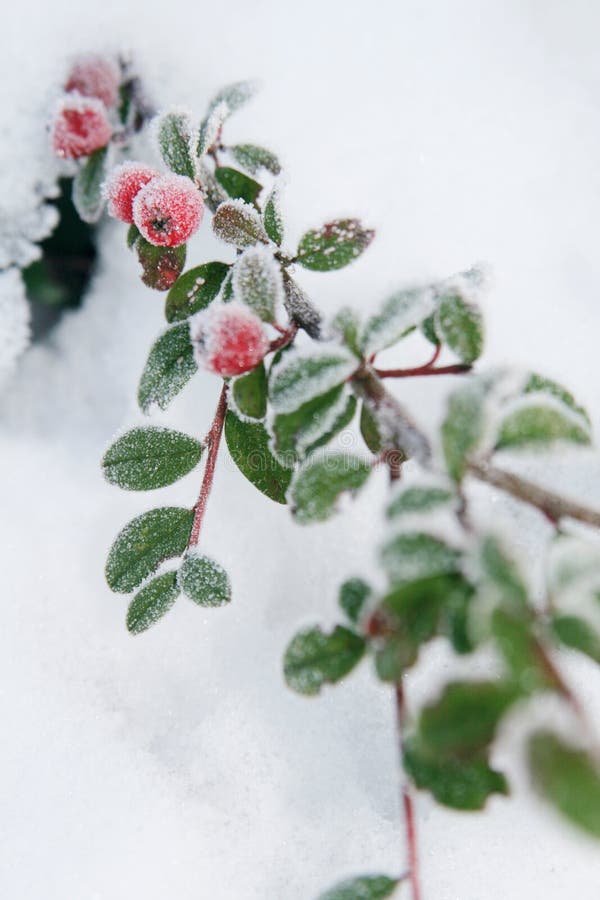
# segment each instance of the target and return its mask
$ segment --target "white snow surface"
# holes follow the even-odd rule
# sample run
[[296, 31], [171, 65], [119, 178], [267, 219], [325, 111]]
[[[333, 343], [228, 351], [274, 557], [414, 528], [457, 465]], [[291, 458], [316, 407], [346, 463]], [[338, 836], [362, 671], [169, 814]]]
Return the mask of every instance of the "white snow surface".
[[[246, 483], [224, 455], [204, 524], [203, 549], [232, 576], [233, 603], [206, 612], [181, 598], [160, 624], [134, 639], [124, 629], [126, 597], [110, 594], [102, 574], [107, 547], [125, 522], [154, 505], [191, 504], [197, 492], [199, 473], [152, 494], [124, 493], [102, 481], [98, 459], [116, 431], [139, 423], [134, 390], [150, 344], [162, 327], [162, 297], [141, 285], [120, 224], [107, 221], [101, 237], [101, 263], [84, 306], [26, 355], [0, 403], [3, 593], [0, 635], [1, 746], [0, 896], [9, 900], [311, 900], [339, 879], [365, 872], [399, 873], [404, 866], [391, 698], [366, 667], [318, 699], [297, 698], [283, 686], [280, 660], [286, 643], [299, 626], [336, 619], [336, 587], [349, 574], [372, 575], [386, 485], [381, 472], [341, 519], [303, 529]], [[489, 339], [483, 363], [539, 370], [567, 384], [598, 422], [600, 405], [595, 369], [599, 328], [600, 58], [596, 52], [600, 10], [595, 0], [504, 0], [383, 0], [374, 6], [355, 0], [212, 3], [93, 0], [76, 9], [64, 0], [23, 0], [4, 9], [0, 88], [4, 108], [0, 193], [14, 210], [34, 209], [38, 201], [45, 118], [71, 61], [64, 55], [131, 49], [151, 94], [162, 108], [185, 105], [199, 114], [216, 89], [234, 80], [258, 76], [264, 91], [227, 124], [230, 140], [263, 143], [281, 155], [289, 175], [283, 201], [290, 247], [303, 231], [337, 215], [359, 215], [379, 233], [365, 256], [340, 273], [299, 273], [299, 281], [330, 314], [350, 303], [367, 314], [396, 287], [446, 277], [482, 259], [492, 264], [495, 280], [485, 307]], [[600, 888], [597, 846], [559, 821], [529, 790], [518, 747], [524, 727], [560, 716], [548, 701], [512, 715], [494, 760], [512, 777], [514, 798], [495, 798], [483, 814], [453, 814], [420, 794], [417, 809], [425, 900], [493, 900], [534, 897], [597, 900]], [[479, 513], [514, 535], [535, 579], [546, 529], [537, 516], [478, 488], [472, 492]], [[203, 435], [209, 424], [218, 386], [209, 376], [196, 378], [169, 410], [152, 421]], [[485, 670], [485, 658], [452, 663], [442, 648], [434, 645], [408, 683], [409, 703], [417, 704], [455, 670], [471, 676]], [[542, 477], [600, 504], [600, 467], [592, 453], [579, 465], [549, 460]], [[438, 422], [447, 385], [427, 378], [396, 390], [425, 427]], [[592, 663], [571, 659], [567, 674], [598, 723], [598, 676]], [[204, 227], [190, 248], [190, 263], [232, 256]], [[428, 349], [415, 338], [402, 350], [387, 350], [381, 361], [407, 366], [421, 361]]]

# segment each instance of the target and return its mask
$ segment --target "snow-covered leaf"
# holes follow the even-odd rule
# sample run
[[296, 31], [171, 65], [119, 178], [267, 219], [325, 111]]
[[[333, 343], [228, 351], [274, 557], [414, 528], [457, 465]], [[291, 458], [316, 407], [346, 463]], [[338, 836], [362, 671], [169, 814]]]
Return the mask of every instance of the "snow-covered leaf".
[[276, 185], [271, 191], [266, 201], [263, 213], [263, 220], [265, 229], [268, 236], [277, 246], [282, 244], [284, 233], [283, 219], [279, 203], [279, 190]]
[[292, 470], [282, 465], [273, 455], [269, 447], [269, 436], [262, 423], [244, 421], [229, 409], [225, 422], [225, 436], [231, 457], [244, 476], [265, 495], [276, 502], [286, 504], [286, 493], [292, 477]]
[[435, 315], [435, 331], [446, 345], [454, 352], [463, 363], [471, 365], [482, 353], [484, 340], [483, 327], [483, 318], [478, 308], [473, 304], [468, 302], [459, 294], [450, 293], [442, 297]]
[[248, 171], [254, 174], [262, 168], [266, 169], [276, 176], [281, 172], [281, 166], [276, 156], [269, 150], [260, 146], [249, 144], [239, 144], [231, 147], [230, 149], [236, 161], [239, 164]]
[[524, 395], [538, 393], [547, 394], [555, 398], [560, 401], [574, 412], [579, 415], [589, 423], [590, 421], [589, 416], [584, 408], [578, 405], [573, 395], [565, 388], [555, 381], [537, 373], [531, 373], [525, 384], [523, 391]]
[[233, 286], [235, 297], [247, 305], [262, 319], [267, 322], [273, 322], [276, 317], [276, 311], [279, 305], [283, 303], [284, 294], [282, 277], [280, 269], [272, 254], [266, 247], [260, 246], [247, 248], [235, 263], [233, 270]]
[[459, 567], [460, 555], [459, 551], [436, 537], [425, 532], [401, 532], [385, 543], [381, 549], [380, 556], [384, 569], [391, 583], [397, 585], [456, 571]]
[[281, 413], [291, 413], [313, 398], [324, 394], [346, 381], [357, 367], [357, 359], [342, 347], [313, 348], [309, 353], [292, 350], [284, 355], [279, 363], [273, 367], [270, 377], [269, 390], [270, 399], [274, 409]]
[[448, 506], [454, 499], [453, 492], [445, 488], [429, 485], [418, 486], [414, 485], [406, 486], [402, 485], [394, 494], [393, 498], [386, 508], [386, 516], [391, 519], [407, 514], [427, 512]]
[[370, 408], [366, 403], [363, 403], [361, 408], [360, 421], [360, 431], [367, 447], [373, 454], [377, 455], [383, 450], [383, 441], [374, 412]]
[[185, 265], [186, 255], [186, 244], [175, 247], [165, 247], [155, 246], [140, 236], [136, 240], [134, 245], [142, 270], [142, 281], [146, 286], [159, 291], [167, 291], [176, 283]]
[[544, 448], [559, 442], [566, 442], [582, 445], [591, 444], [591, 436], [586, 422], [558, 400], [545, 402], [532, 396], [531, 400], [524, 400], [515, 404], [513, 410], [506, 413], [499, 424], [495, 449]]
[[297, 261], [306, 268], [317, 271], [328, 271], [341, 268], [349, 264], [360, 255], [369, 245], [375, 236], [375, 232], [364, 228], [358, 219], [344, 219], [330, 222], [318, 229], [312, 230], [304, 234], [299, 243], [297, 253]]
[[197, 365], [194, 359], [188, 324], [182, 323], [169, 329], [161, 335], [152, 347], [140, 380], [138, 391], [138, 403], [143, 412], [147, 413], [153, 404], [157, 404], [161, 409], [165, 409], [173, 399], [197, 371]]
[[232, 393], [235, 406], [241, 415], [253, 419], [263, 419], [267, 410], [267, 379], [264, 364], [262, 362], [248, 373], [234, 379], [232, 385]]
[[369, 318], [365, 324], [360, 340], [360, 349], [364, 356], [368, 357], [396, 343], [406, 334], [428, 317], [434, 308], [435, 304], [435, 294], [432, 288], [426, 287], [399, 291], [385, 301], [379, 312]]
[[573, 615], [566, 615], [558, 614], [553, 616], [551, 624], [553, 633], [562, 644], [567, 647], [585, 654], [596, 662], [600, 664], [600, 634], [583, 618]]
[[198, 158], [203, 157], [218, 139], [224, 122], [228, 116], [229, 112], [226, 103], [222, 102], [215, 106], [205, 118], [200, 125], [197, 149], [197, 154]]
[[148, 629], [167, 613], [172, 607], [179, 594], [176, 572], [168, 572], [154, 578], [135, 595], [128, 609], [126, 622], [129, 633], [138, 634]]
[[231, 200], [221, 203], [215, 213], [212, 224], [215, 235], [225, 242], [242, 249], [253, 245], [259, 242], [268, 243], [268, 238], [261, 219], [257, 211], [250, 205], [240, 200]]
[[148, 576], [152, 575], [164, 560], [182, 555], [187, 545], [193, 521], [193, 511], [184, 508], [172, 507], [153, 509], [135, 518], [119, 533], [110, 550], [105, 569], [106, 579], [111, 590], [121, 593], [128, 593], [140, 585]]
[[202, 445], [195, 439], [183, 433], [156, 426], [134, 428], [121, 437], [106, 451], [102, 461], [103, 472], [107, 480], [126, 490], [149, 490], [169, 485], [187, 474], [199, 463], [202, 452]]
[[355, 577], [347, 580], [341, 585], [339, 593], [339, 604], [352, 624], [356, 624], [359, 620], [363, 610], [372, 593], [371, 587], [362, 579]]
[[168, 168], [176, 174], [183, 175], [195, 179], [195, 167], [192, 155], [191, 148], [194, 135], [194, 130], [189, 116], [182, 112], [172, 112], [161, 116], [155, 126], [159, 148], [163, 159]]
[[526, 608], [528, 601], [528, 592], [527, 587], [517, 565], [510, 557], [497, 537], [490, 534], [482, 539], [480, 547], [480, 564], [485, 588], [488, 593], [492, 590], [496, 596], [495, 605], [503, 606], [517, 612]]
[[284, 304], [290, 318], [312, 338], [317, 341], [321, 334], [321, 314], [311, 302], [306, 294], [284, 269], [283, 278], [285, 295]]
[[170, 290], [166, 298], [165, 311], [165, 317], [170, 323], [184, 320], [198, 311], [207, 307], [218, 294], [225, 278], [230, 269], [227, 264], [219, 262], [211, 262], [194, 267], [181, 275]]
[[191, 552], [184, 560], [178, 572], [178, 584], [183, 593], [199, 605], [213, 607], [228, 603], [231, 599], [231, 586], [226, 572], [217, 562], [203, 555]]
[[335, 886], [320, 896], [319, 900], [384, 900], [393, 894], [401, 880], [382, 875], [369, 875], [349, 879]]
[[92, 153], [78, 172], [73, 182], [73, 190], [72, 195], [73, 203], [79, 215], [84, 222], [95, 223], [100, 219], [104, 206], [104, 199], [102, 191], [102, 186], [107, 174], [108, 162], [108, 147], [104, 147]]
[[302, 524], [323, 521], [335, 513], [339, 497], [344, 494], [354, 495], [363, 487], [372, 470], [371, 464], [360, 457], [347, 453], [332, 452], [309, 458], [296, 472], [290, 488], [290, 502], [296, 521]]
[[294, 461], [302, 458], [330, 441], [338, 432], [349, 424], [355, 412], [356, 402], [354, 396], [344, 391], [344, 387], [341, 385], [324, 394], [314, 398], [301, 406], [292, 413], [281, 413], [274, 416], [270, 429], [273, 435], [275, 452], [284, 459]]
[[231, 199], [239, 199], [249, 204], [255, 204], [263, 186], [247, 175], [235, 169], [223, 166], [219, 166], [215, 170], [214, 174], [217, 181]]
[[326, 634], [318, 627], [309, 628], [296, 635], [286, 649], [283, 666], [286, 683], [293, 690], [303, 695], [310, 696], [318, 694], [325, 683], [332, 684], [342, 679], [359, 663], [365, 651], [365, 640], [350, 629], [337, 625], [330, 634]]
[[246, 81], [239, 81], [226, 86], [215, 95], [210, 102], [209, 107], [209, 113], [216, 109], [221, 104], [226, 104], [227, 108], [227, 116], [236, 111], [254, 96], [258, 88], [256, 82]]
[[489, 378], [473, 378], [452, 393], [448, 401], [448, 410], [441, 429], [443, 450], [449, 475], [456, 481], [460, 481], [465, 473], [468, 455], [475, 450], [483, 437], [486, 424], [486, 414], [485, 403], [491, 384]]

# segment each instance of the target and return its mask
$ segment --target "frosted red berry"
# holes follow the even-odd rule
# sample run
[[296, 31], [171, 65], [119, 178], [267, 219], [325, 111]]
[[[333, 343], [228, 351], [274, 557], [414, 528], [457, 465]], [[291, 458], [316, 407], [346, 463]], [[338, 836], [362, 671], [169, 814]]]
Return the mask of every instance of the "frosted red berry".
[[57, 111], [52, 128], [52, 145], [57, 156], [67, 159], [75, 159], [86, 156], [107, 145], [112, 135], [112, 129], [104, 104], [96, 98], [86, 98], [76, 94], [65, 96]]
[[109, 59], [99, 56], [86, 56], [75, 61], [64, 88], [68, 91], [74, 91], [85, 97], [95, 97], [102, 101], [108, 109], [116, 105], [119, 94], [120, 73], [116, 63]]
[[143, 237], [151, 243], [157, 246], [175, 247], [185, 243], [198, 228], [202, 220], [204, 212], [204, 203], [201, 193], [190, 179], [184, 176], [172, 174], [166, 174], [153, 179], [139, 191], [133, 202], [133, 220]]
[[261, 320], [245, 305], [237, 301], [227, 303], [215, 304], [195, 315], [190, 321], [190, 334], [194, 350], [195, 359], [200, 366], [224, 377], [240, 375], [256, 367], [262, 360], [269, 348], [269, 340]]
[[141, 189], [153, 179], [159, 176], [159, 172], [150, 166], [134, 162], [125, 162], [112, 170], [104, 185], [104, 194], [108, 201], [108, 211], [111, 216], [127, 223], [133, 223], [133, 201]]

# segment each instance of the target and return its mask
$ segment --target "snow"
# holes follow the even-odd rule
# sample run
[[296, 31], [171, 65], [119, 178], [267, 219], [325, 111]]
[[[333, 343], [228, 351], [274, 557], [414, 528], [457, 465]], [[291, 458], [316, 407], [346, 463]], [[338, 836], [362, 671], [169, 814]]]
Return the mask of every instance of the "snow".
[[[190, 504], [198, 491], [197, 474], [149, 496], [123, 492], [103, 482], [98, 462], [112, 434], [140, 423], [134, 392], [151, 343], [164, 326], [161, 297], [141, 285], [120, 224], [110, 223], [102, 230], [101, 263], [82, 311], [67, 316], [54, 334], [27, 353], [1, 401], [3, 609], [0, 649], [3, 724], [0, 894], [12, 900], [128, 899], [307, 900], [353, 874], [402, 870], [392, 701], [365, 666], [345, 683], [312, 700], [294, 696], [282, 684], [281, 657], [289, 638], [304, 626], [335, 624], [338, 585], [353, 574], [378, 583], [373, 559], [386, 492], [384, 472], [375, 474], [342, 518], [302, 529], [240, 477], [229, 460], [220, 462], [203, 530], [202, 552], [220, 561], [232, 579], [232, 603], [215, 611], [180, 601], [158, 625], [134, 639], [125, 630], [126, 598], [109, 593], [102, 574], [106, 552], [122, 524], [155, 505]], [[373, 15], [363, 2], [306, 0], [301, 13], [277, 2], [211, 4], [91, 1], [74, 17], [72, 4], [23, 1], [4, 10], [0, 88], [4, 112], [0, 191], [4, 215], [34, 212], [52, 181], [45, 124], [73, 54], [131, 49], [157, 106], [187, 105], [198, 115], [221, 84], [250, 76], [260, 76], [264, 91], [227, 123], [231, 140], [263, 142], [281, 156], [289, 176], [284, 205], [289, 246], [314, 223], [357, 213], [379, 233], [360, 260], [338, 273], [296, 272], [294, 276], [329, 316], [346, 304], [372, 315], [378, 300], [405, 284], [430, 283], [484, 258], [493, 265], [494, 287], [485, 303], [487, 346], [483, 363], [544, 372], [569, 387], [598, 421], [600, 400], [590, 361], [597, 360], [600, 276], [597, 229], [600, 188], [598, 8], [591, 0], [512, 0], [492, 5], [469, 0], [382, 0]], [[514, 781], [514, 797], [494, 799], [483, 815], [457, 815], [419, 794], [417, 808], [425, 897], [437, 900], [499, 900], [508, 896], [597, 900], [598, 847], [557, 820], [531, 793], [515, 745], [526, 726], [558, 715], [555, 701], [514, 711], [494, 760]], [[536, 570], [541, 559], [540, 540], [550, 532], [536, 515], [477, 485], [471, 491], [478, 516], [503, 525]], [[432, 695], [449, 675], [488, 673], [486, 657], [452, 662], [442, 647], [432, 646], [406, 688], [411, 708]], [[211, 419], [218, 385], [197, 377], [155, 422], [202, 435]], [[572, 460], [548, 459], [541, 477], [589, 503], [600, 504], [599, 464], [590, 452], [572, 476]], [[449, 379], [398, 384], [398, 398], [426, 426], [440, 421]], [[567, 675], [593, 716], [599, 701], [597, 666], [572, 656], [566, 660]], [[417, 365], [429, 351], [417, 336], [381, 356], [381, 364]], [[223, 258], [224, 248], [205, 227], [190, 246], [189, 262]]]

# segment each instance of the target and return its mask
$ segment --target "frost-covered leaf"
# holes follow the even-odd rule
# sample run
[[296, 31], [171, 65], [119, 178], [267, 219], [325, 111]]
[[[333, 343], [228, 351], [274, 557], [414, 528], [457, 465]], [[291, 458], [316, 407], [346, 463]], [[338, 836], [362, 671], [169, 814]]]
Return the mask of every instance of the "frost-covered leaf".
[[175, 284], [185, 266], [186, 254], [186, 244], [175, 247], [161, 247], [153, 245], [140, 236], [136, 240], [134, 245], [142, 270], [142, 281], [146, 286], [159, 291], [167, 291]]
[[262, 189], [262, 185], [243, 173], [235, 169], [228, 167], [220, 166], [215, 169], [214, 175], [217, 181], [225, 191], [230, 198], [235, 199], [239, 199], [249, 204], [255, 204], [258, 197]]
[[500, 681], [459, 681], [446, 684], [438, 699], [424, 707], [420, 714], [418, 727], [421, 740], [436, 754], [447, 755], [473, 755], [488, 747], [494, 737], [499, 723], [505, 713], [518, 698], [514, 685]]
[[154, 572], [164, 560], [182, 555], [187, 545], [193, 521], [193, 511], [175, 507], [166, 507], [152, 510], [137, 517], [125, 526], [112, 545], [107, 561], [105, 573], [108, 584], [113, 591], [123, 593], [132, 591]]
[[305, 293], [286, 271], [283, 271], [283, 278], [285, 295], [284, 304], [290, 318], [312, 338], [318, 340], [321, 333], [321, 315]]
[[259, 214], [252, 206], [240, 200], [230, 200], [220, 204], [214, 216], [212, 226], [216, 236], [225, 242], [242, 249], [253, 245], [259, 242], [268, 243], [268, 238]]
[[360, 340], [360, 348], [363, 355], [368, 357], [396, 343], [406, 334], [428, 317], [434, 308], [435, 304], [435, 293], [431, 287], [398, 291], [384, 302], [379, 312], [372, 316], [366, 321]]
[[560, 401], [574, 412], [590, 423], [589, 416], [584, 408], [578, 405], [573, 395], [565, 388], [557, 382], [536, 373], [531, 373], [525, 384], [523, 391], [524, 395], [538, 393], [547, 394], [555, 398]]
[[172, 607], [179, 594], [176, 572], [168, 572], [154, 578], [139, 591], [132, 600], [127, 612], [126, 624], [130, 633], [138, 634], [148, 629], [167, 613]]
[[357, 359], [343, 348], [335, 347], [311, 348], [310, 353], [294, 351], [285, 354], [277, 365], [273, 367], [270, 377], [269, 390], [270, 399], [274, 409], [280, 413], [292, 413], [309, 400], [324, 394], [345, 382], [357, 367]]
[[212, 99], [209, 105], [209, 114], [221, 104], [226, 104], [227, 108], [227, 116], [236, 111], [253, 97], [257, 90], [257, 83], [249, 81], [239, 81], [226, 86], [217, 93]]
[[346, 346], [360, 359], [362, 356], [359, 345], [360, 320], [356, 311], [348, 307], [344, 307], [338, 311], [331, 323], [331, 329], [333, 333], [339, 335]]
[[384, 900], [392, 895], [401, 880], [382, 875], [370, 875], [350, 879], [340, 883], [321, 895], [319, 900]]
[[508, 555], [502, 546], [498, 538], [493, 535], [487, 535], [481, 540], [480, 555], [480, 560], [483, 577], [488, 586], [494, 588], [497, 596], [497, 603], [515, 612], [519, 612], [527, 607], [528, 599], [528, 592], [527, 587], [516, 564]]
[[341, 268], [349, 264], [360, 255], [369, 245], [375, 236], [375, 232], [364, 228], [358, 219], [344, 219], [330, 222], [318, 229], [312, 230], [304, 234], [299, 243], [297, 254], [297, 261], [306, 268], [317, 271], [328, 271]]
[[406, 514], [428, 512], [447, 506], [455, 500], [453, 492], [445, 488], [429, 485], [418, 486], [414, 485], [406, 486], [402, 485], [394, 494], [392, 501], [387, 505], [386, 514], [390, 520]]
[[494, 611], [492, 619], [492, 631], [497, 647], [504, 659], [508, 673], [520, 691], [526, 695], [534, 692], [558, 687], [555, 677], [546, 667], [540, 655], [538, 642], [533, 631], [532, 622], [521, 613], [515, 613], [499, 608]]
[[437, 334], [435, 322], [435, 315], [433, 314], [429, 316], [421, 323], [420, 328], [421, 332], [426, 339], [435, 346], [438, 346], [441, 342], [439, 335]]
[[390, 582], [398, 585], [455, 571], [459, 569], [460, 552], [434, 536], [424, 532], [404, 532], [395, 536], [384, 544], [380, 552], [380, 558]]
[[483, 325], [483, 318], [479, 309], [474, 305], [468, 302], [459, 294], [446, 294], [441, 298], [435, 317], [435, 330], [442, 340], [458, 357], [463, 363], [472, 364], [482, 353], [484, 340]]
[[183, 433], [156, 426], [134, 428], [121, 437], [106, 451], [102, 461], [103, 472], [107, 480], [126, 490], [147, 490], [159, 488], [171, 484], [191, 471], [199, 463], [202, 452], [202, 445], [195, 439]]
[[600, 838], [600, 771], [596, 762], [586, 752], [569, 745], [550, 731], [538, 731], [531, 737], [529, 745], [529, 768], [534, 785], [557, 810], [574, 824], [596, 838]]
[[475, 450], [483, 437], [486, 423], [486, 413], [485, 402], [492, 382], [487, 378], [474, 378], [452, 393], [448, 401], [448, 411], [441, 428], [443, 449], [449, 474], [454, 480], [459, 481], [463, 478], [469, 454]]
[[339, 604], [349, 619], [354, 625], [358, 622], [365, 605], [372, 593], [370, 586], [362, 579], [355, 577], [347, 580], [341, 585], [339, 595]]
[[209, 149], [215, 144], [219, 137], [223, 124], [229, 113], [227, 106], [223, 101], [215, 106], [203, 120], [200, 126], [197, 148], [197, 155], [199, 159], [206, 154]]
[[199, 605], [213, 607], [228, 603], [231, 599], [231, 586], [226, 572], [219, 564], [206, 556], [194, 553], [186, 556], [180, 568], [178, 575], [178, 585], [182, 592]]
[[138, 403], [143, 412], [147, 413], [153, 404], [157, 404], [160, 409], [165, 409], [173, 399], [197, 371], [197, 365], [195, 361], [187, 323], [182, 323], [169, 329], [161, 335], [152, 347], [140, 380], [138, 391]]
[[182, 274], [169, 291], [166, 299], [165, 310], [165, 317], [169, 323], [182, 321], [200, 310], [206, 308], [218, 294], [225, 278], [230, 269], [227, 264], [219, 262], [210, 262], [193, 268]]
[[235, 263], [233, 270], [233, 287], [235, 296], [251, 308], [263, 321], [270, 322], [275, 320], [277, 307], [283, 303], [284, 292], [281, 271], [271, 252], [265, 246], [247, 248]]
[[254, 174], [261, 169], [266, 169], [274, 175], [278, 175], [281, 170], [281, 166], [275, 154], [267, 149], [260, 146], [249, 144], [240, 144], [229, 147], [237, 163], [248, 171]]
[[205, 201], [210, 211], [214, 214], [222, 203], [230, 201], [228, 195], [216, 179], [212, 170], [211, 170], [202, 159], [198, 163], [198, 177], [202, 188]]
[[287, 685], [293, 690], [301, 694], [309, 696], [318, 694], [325, 683], [333, 684], [347, 675], [360, 661], [365, 651], [365, 640], [350, 629], [337, 625], [331, 634], [326, 634], [318, 627], [309, 628], [296, 635], [286, 649], [284, 660], [284, 674]]
[[297, 522], [304, 524], [326, 520], [334, 513], [340, 496], [347, 493], [355, 495], [365, 483], [372, 470], [371, 464], [359, 457], [348, 453], [334, 452], [309, 458], [296, 472], [290, 488], [290, 503]]
[[325, 445], [350, 422], [354, 414], [356, 406], [355, 397], [344, 390], [344, 386], [340, 385], [325, 394], [312, 399], [291, 413], [275, 415], [270, 428], [273, 435], [275, 452], [284, 459], [295, 461], [302, 458], [321, 446]]
[[511, 411], [504, 415], [499, 426], [495, 449], [542, 448], [558, 442], [566, 442], [582, 445], [591, 444], [591, 437], [587, 423], [579, 416], [559, 402], [544, 402], [533, 399], [527, 401], [523, 401]]
[[104, 199], [102, 191], [102, 185], [107, 175], [108, 161], [108, 147], [104, 147], [91, 154], [77, 174], [73, 182], [73, 191], [72, 195], [73, 203], [79, 215], [84, 222], [95, 223], [100, 219], [104, 205]]
[[254, 419], [263, 419], [267, 410], [267, 379], [264, 365], [262, 362], [248, 373], [234, 379], [232, 385], [233, 400], [238, 411], [244, 416]]
[[560, 614], [554, 616], [551, 623], [553, 632], [557, 639], [565, 646], [571, 649], [576, 650], [586, 655], [600, 664], [600, 636], [594, 628], [583, 618], [573, 615], [564, 615]]
[[156, 125], [156, 132], [159, 148], [163, 159], [168, 168], [175, 173], [194, 179], [195, 175], [195, 167], [192, 155], [191, 149], [194, 132], [192, 124], [187, 114], [180, 112], [171, 112], [160, 117]]
[[283, 220], [279, 203], [279, 191], [276, 185], [270, 193], [264, 206], [263, 217], [264, 227], [269, 238], [278, 245], [282, 244], [284, 232]]
[[367, 404], [363, 403], [361, 408], [360, 423], [360, 431], [367, 447], [373, 454], [378, 455], [383, 450], [383, 442], [376, 418], [373, 412]]
[[258, 422], [249, 422], [241, 420], [233, 411], [229, 410], [225, 422], [225, 436], [231, 457], [244, 476], [259, 490], [275, 502], [285, 504], [287, 491], [292, 477], [292, 470], [283, 466], [273, 455], [269, 447], [269, 436], [263, 424]]
[[508, 784], [503, 774], [492, 769], [486, 759], [481, 757], [463, 759], [459, 757], [439, 757], [432, 753], [417, 738], [413, 737], [404, 742], [404, 768], [418, 788], [429, 790], [439, 803], [452, 808], [462, 810], [481, 810], [492, 794], [508, 794]]

